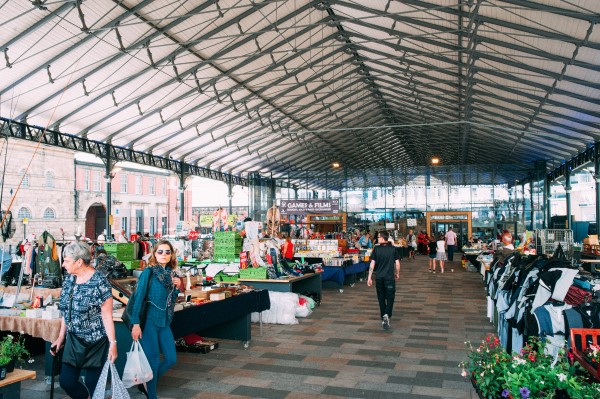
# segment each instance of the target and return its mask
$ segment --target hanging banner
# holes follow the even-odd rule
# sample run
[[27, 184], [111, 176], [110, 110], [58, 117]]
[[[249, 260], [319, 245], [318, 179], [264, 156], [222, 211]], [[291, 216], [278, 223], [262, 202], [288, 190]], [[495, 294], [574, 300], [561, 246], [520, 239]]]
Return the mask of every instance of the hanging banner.
[[280, 215], [295, 215], [318, 214], [335, 214], [339, 213], [339, 199], [322, 200], [318, 199], [314, 200], [280, 200]]

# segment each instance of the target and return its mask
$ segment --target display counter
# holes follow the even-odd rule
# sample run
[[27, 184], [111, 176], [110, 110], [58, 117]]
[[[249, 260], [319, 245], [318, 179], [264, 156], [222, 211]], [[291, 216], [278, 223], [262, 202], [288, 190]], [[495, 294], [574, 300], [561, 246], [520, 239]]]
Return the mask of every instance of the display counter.
[[309, 292], [312, 293], [316, 293], [321, 297], [322, 287], [322, 282], [321, 273], [310, 273], [302, 276], [285, 279], [238, 279], [238, 283], [252, 286], [256, 289], [262, 289], [281, 292], [292, 292], [302, 294]]

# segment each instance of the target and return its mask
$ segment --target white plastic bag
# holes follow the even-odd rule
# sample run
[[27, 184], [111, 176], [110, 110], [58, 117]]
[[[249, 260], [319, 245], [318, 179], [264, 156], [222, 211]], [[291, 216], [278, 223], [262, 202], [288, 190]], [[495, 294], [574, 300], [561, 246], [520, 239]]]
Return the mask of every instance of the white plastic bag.
[[133, 341], [130, 351], [127, 354], [127, 359], [123, 373], [123, 385], [127, 388], [129, 388], [148, 381], [152, 380], [153, 376], [152, 370], [139, 341]]
[[109, 367], [111, 372], [111, 399], [130, 399], [130, 396], [127, 390], [123, 384], [121, 380], [114, 364], [107, 360], [104, 366], [95, 389], [92, 399], [105, 399], [106, 393], [106, 387]]

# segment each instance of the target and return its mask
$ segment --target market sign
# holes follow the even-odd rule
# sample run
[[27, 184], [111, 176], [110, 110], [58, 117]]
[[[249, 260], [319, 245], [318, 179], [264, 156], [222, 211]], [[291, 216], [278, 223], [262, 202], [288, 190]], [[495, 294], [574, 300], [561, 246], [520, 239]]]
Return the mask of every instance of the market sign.
[[468, 215], [466, 214], [449, 215], [445, 214], [447, 215], [432, 215], [430, 216], [430, 220], [468, 220]]
[[283, 215], [294, 215], [317, 214], [335, 214], [339, 213], [339, 199], [322, 200], [316, 199], [318, 200], [281, 200], [280, 209], [280, 213]]

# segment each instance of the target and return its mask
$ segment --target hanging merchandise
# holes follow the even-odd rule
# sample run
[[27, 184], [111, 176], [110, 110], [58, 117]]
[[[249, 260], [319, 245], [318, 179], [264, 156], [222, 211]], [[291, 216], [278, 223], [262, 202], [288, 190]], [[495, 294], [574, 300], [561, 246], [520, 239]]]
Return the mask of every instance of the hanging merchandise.
[[3, 221], [1, 230], [0, 232], [2, 236], [3, 241], [13, 237], [15, 233], [16, 229], [15, 222], [11, 211], [1, 211], [0, 214], [1, 220]]
[[45, 230], [40, 236], [38, 240], [37, 267], [37, 271], [42, 275], [43, 285], [47, 288], [59, 288], [62, 284], [62, 271], [61, 269], [58, 255], [56, 242], [53, 236]]

